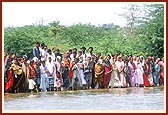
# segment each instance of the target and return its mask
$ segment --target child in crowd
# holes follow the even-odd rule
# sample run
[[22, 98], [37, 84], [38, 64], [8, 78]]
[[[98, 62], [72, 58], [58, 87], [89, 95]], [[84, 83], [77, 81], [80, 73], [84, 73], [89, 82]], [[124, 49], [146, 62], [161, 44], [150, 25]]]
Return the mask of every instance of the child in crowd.
[[28, 81], [29, 81], [29, 89], [31, 93], [35, 92], [36, 90], [36, 88], [35, 77], [30, 77]]

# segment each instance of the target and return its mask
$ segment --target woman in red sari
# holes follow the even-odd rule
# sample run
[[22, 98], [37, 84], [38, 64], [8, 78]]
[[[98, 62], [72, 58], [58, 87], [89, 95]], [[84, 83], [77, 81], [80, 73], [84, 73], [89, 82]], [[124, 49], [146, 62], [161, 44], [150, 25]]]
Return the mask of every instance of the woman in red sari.
[[148, 86], [146, 87], [150, 86], [150, 81], [149, 83], [148, 77], [150, 73], [150, 65], [148, 63], [149, 59], [146, 59], [146, 60], [143, 67], [144, 71], [143, 76], [144, 82], [144, 86]]
[[112, 70], [112, 66], [108, 58], [106, 58], [104, 64], [104, 72], [105, 70], [103, 82], [104, 82], [104, 87], [107, 88], [110, 81], [111, 74]]
[[70, 87], [72, 87], [72, 83], [73, 71], [72, 69], [75, 64], [74, 60], [73, 62], [72, 60], [69, 65], [69, 71], [70, 69], [69, 73], [70, 85]]
[[4, 54], [4, 87], [5, 85], [4, 90], [6, 92], [11, 92], [12, 90], [13, 83], [14, 81], [13, 70], [8, 68], [12, 67], [11, 66], [13, 59], [17, 58], [16, 57], [15, 53], [14, 55], [13, 53], [10, 57], [5, 51]]
[[12, 88], [14, 80], [13, 71], [11, 70], [8, 71], [8, 75], [7, 78], [8, 76], [7, 83], [5, 85], [5, 92], [12, 92]]

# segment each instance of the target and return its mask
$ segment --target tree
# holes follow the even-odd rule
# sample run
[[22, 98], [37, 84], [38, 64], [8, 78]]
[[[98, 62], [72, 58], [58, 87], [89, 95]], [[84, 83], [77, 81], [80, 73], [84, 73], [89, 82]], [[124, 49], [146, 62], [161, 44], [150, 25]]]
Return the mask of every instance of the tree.
[[127, 27], [126, 25], [127, 29], [127, 33], [130, 35], [132, 35], [134, 32], [137, 26], [140, 25], [140, 21], [145, 14], [144, 13], [142, 9], [143, 9], [142, 6], [143, 5], [132, 4], [127, 5], [124, 9], [125, 9], [125, 12], [122, 14], [118, 14], [121, 16], [125, 18], [127, 22], [126, 23]]
[[[120, 16], [124, 16], [127, 20], [127, 28], [125, 28], [124, 32], [131, 44], [131, 48], [134, 49], [133, 54], [138, 54], [138, 52], [142, 52], [142, 54], [148, 55], [152, 55], [156, 57], [160, 57], [163, 56], [164, 52], [163, 46], [164, 42], [164, 6], [163, 4], [145, 5], [139, 6], [132, 4], [130, 6], [129, 4], [124, 14]], [[129, 32], [129, 34], [126, 33]], [[140, 14], [141, 12], [141, 16]], [[133, 43], [132, 41], [133, 39]], [[135, 38], [137, 39], [134, 39]]]
[[164, 5], [162, 4], [155, 4], [153, 5], [146, 5], [146, 9], [148, 10], [148, 17], [147, 17], [145, 22], [144, 23], [139, 29], [137, 33], [142, 34], [140, 35], [146, 36], [147, 41], [149, 46], [145, 46], [148, 47], [148, 51], [150, 55], [152, 55], [156, 57], [162, 57], [164, 54]]
[[[137, 6], [132, 4], [129, 9], [125, 10], [127, 13], [122, 16], [128, 18], [128, 23], [127, 27], [123, 27], [123, 28], [113, 24], [114, 23], [108, 24], [104, 24], [97, 26], [99, 27], [89, 24], [81, 24], [81, 23], [69, 26], [65, 26], [61, 25], [59, 21], [54, 21], [46, 25], [39, 24], [33, 25], [29, 25], [21, 27], [8, 27], [4, 29], [4, 48], [6, 52], [11, 53], [16, 52], [20, 55], [27, 54], [31, 56], [35, 41], [39, 41], [41, 43], [45, 43], [50, 49], [54, 47], [61, 49], [61, 52], [65, 53], [66, 51], [75, 47], [78, 49], [84, 46], [87, 48], [91, 46], [94, 48], [94, 53], [100, 52], [104, 55], [111, 54], [116, 54], [122, 53], [127, 56], [130, 55], [140, 56], [141, 55], [146, 56], [151, 55], [157, 57], [162, 57], [164, 53], [164, 46], [163, 48], [164, 40], [164, 5], [160, 4], [148, 5]], [[137, 15], [140, 13], [140, 9], [143, 15]]]

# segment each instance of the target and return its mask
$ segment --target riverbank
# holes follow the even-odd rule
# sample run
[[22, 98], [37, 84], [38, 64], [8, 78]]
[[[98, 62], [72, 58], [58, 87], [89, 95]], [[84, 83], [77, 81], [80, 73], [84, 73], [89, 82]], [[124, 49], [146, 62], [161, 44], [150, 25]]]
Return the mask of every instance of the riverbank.
[[77, 90], [73, 91], [75, 90], [58, 91], [50, 91], [44, 92], [28, 93], [5, 93], [4, 95], [4, 99], [7, 100], [11, 98], [12, 100], [12, 98], [15, 99], [15, 98], [28, 96], [32, 94], [32, 95], [36, 95], [45, 94], [50, 95], [54, 94], [63, 95], [73, 94], [78, 95], [82, 92], [86, 92], [84, 93], [88, 94], [86, 93], [91, 94], [95, 94], [93, 95], [106, 93], [115, 94], [123, 94], [121, 95], [125, 94], [134, 93], [132, 94], [136, 93], [134, 94], [138, 93], [142, 93], [143, 92], [137, 92], [138, 90], [143, 91], [141, 90], [145, 91], [143, 93], [148, 93], [153, 92], [156, 90], [154, 89], [159, 89], [160, 91], [164, 91], [164, 86], [158, 86], [156, 87], [136, 87], [122, 88], [118, 88], [102, 89], [97, 89], [81, 90]]

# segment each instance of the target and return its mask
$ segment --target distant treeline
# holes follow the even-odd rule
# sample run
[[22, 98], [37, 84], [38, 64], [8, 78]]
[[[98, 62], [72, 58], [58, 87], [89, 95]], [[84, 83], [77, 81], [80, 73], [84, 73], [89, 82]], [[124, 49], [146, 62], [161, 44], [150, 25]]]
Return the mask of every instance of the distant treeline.
[[[100, 52], [104, 55], [111, 54], [118, 54], [123, 53], [125, 56], [130, 55], [141, 56], [139, 55], [148, 56], [163, 57], [164, 53], [164, 6], [160, 4], [156, 4], [154, 5], [145, 5], [148, 9], [148, 16], [139, 18], [135, 15], [131, 18], [132, 17], [127, 17], [128, 23], [126, 27], [121, 27], [117, 25], [111, 24], [103, 24], [98, 27], [90, 24], [81, 24], [81, 23], [69, 26], [65, 26], [61, 25], [59, 21], [55, 21], [48, 24], [49, 25], [39, 24], [28, 25], [21, 27], [6, 27], [4, 30], [4, 51], [10, 54], [16, 52], [19, 56], [27, 54], [30, 58], [32, 54], [32, 50], [34, 46], [34, 42], [39, 41], [40, 43], [44, 43], [51, 49], [55, 47], [60, 49], [61, 53], [65, 53], [69, 49], [75, 48], [79, 49], [81, 46], [90, 47], [90, 46], [94, 48], [94, 53]], [[129, 7], [137, 7], [136, 5], [132, 5]], [[127, 13], [122, 16], [126, 17]], [[134, 10], [134, 14], [137, 12]], [[128, 11], [131, 9], [127, 9]]]

